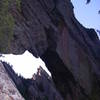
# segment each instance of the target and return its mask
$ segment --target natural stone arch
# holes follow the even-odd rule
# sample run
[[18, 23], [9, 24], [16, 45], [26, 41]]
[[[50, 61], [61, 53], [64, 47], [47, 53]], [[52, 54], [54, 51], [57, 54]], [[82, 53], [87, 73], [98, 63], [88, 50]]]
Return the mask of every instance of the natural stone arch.
[[[12, 2], [9, 0], [9, 4], [2, 6], [5, 8], [6, 6], [7, 16], [11, 16], [4, 19], [3, 18], [3, 22], [7, 22], [7, 25], [10, 25], [9, 20], [9, 18], [12, 23], [10, 29], [9, 27], [7, 28], [11, 30], [11, 31], [7, 36], [7, 31], [6, 30], [5, 34], [1, 33], [0, 34], [2, 38], [0, 38], [1, 43], [0, 46], [0, 52], [3, 53], [9, 53], [20, 54], [24, 52], [25, 50], [29, 50], [33, 55], [37, 57], [41, 57], [45, 62], [52, 75], [57, 88], [63, 96], [65, 100], [69, 99], [69, 94], [71, 99], [77, 98], [77, 100], [81, 100], [84, 96], [85, 100], [91, 97], [92, 91], [94, 92], [94, 83], [96, 83], [97, 84], [95, 79], [93, 77], [97, 77], [99, 81], [100, 72], [99, 68], [100, 62], [99, 64], [100, 56], [99, 57], [100, 46], [99, 48], [100, 43], [96, 35], [95, 36], [93, 34], [96, 34], [94, 30], [85, 28], [75, 19], [73, 11], [73, 7], [70, 0], [22, 0], [20, 6], [16, 6], [18, 2], [14, 3], [15, 0], [12, 0]], [[80, 55], [84, 55], [82, 57], [84, 61], [82, 62], [80, 58]], [[84, 82], [87, 81], [87, 85], [82, 84], [82, 82]], [[7, 27], [4, 27], [3, 29], [4, 31]], [[94, 40], [90, 38], [94, 36], [94, 39]], [[5, 16], [5, 12], [4, 15], [0, 16], [1, 17]], [[5, 40], [9, 40], [10, 41], [5, 41]], [[12, 33], [13, 31], [13, 34], [9, 34]]]

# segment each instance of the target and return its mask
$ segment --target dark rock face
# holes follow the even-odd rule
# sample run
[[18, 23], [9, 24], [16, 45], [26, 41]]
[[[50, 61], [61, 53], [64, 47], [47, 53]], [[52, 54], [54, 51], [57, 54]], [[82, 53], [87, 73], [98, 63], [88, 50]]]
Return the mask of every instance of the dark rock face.
[[[76, 85], [75, 79], [74, 78], [72, 74], [67, 68], [63, 62], [60, 58], [58, 54], [56, 53], [58, 52], [47, 50], [44, 55], [41, 56], [43, 57], [41, 57], [46, 64], [50, 72], [53, 72], [51, 73], [53, 77], [52, 77], [57, 87], [58, 88], [59, 88], [63, 87], [61, 93], [62, 95], [63, 93], [64, 99], [66, 97], [66, 93], [70, 93], [68, 94], [73, 95], [73, 92], [71, 87], [73, 86], [71, 86], [72, 84]], [[61, 67], [63, 68], [60, 68]]]
[[[57, 88], [65, 100], [82, 100], [91, 99], [96, 100], [100, 99], [99, 95], [100, 91], [100, 84], [99, 86], [100, 80], [100, 67], [99, 69], [100, 63], [100, 42], [94, 30], [92, 29], [87, 29], [85, 28], [75, 19], [73, 11], [73, 5], [72, 5], [70, 0], [23, 0], [21, 1], [20, 12], [13, 3], [10, 10], [10, 12], [13, 17], [15, 22], [14, 27], [12, 39], [10, 39], [9, 49], [4, 50], [6, 54], [7, 53], [11, 52], [17, 54], [22, 53], [26, 50], [29, 50], [33, 55], [37, 57], [41, 57], [45, 62], [53, 77], [53, 79]], [[1, 52], [4, 52], [2, 49]]]
[[37, 74], [34, 74], [32, 79], [25, 79], [22, 77], [17, 75], [13, 70], [11, 66], [4, 62], [3, 63], [3, 64], [9, 76], [10, 77], [11, 77], [18, 89], [22, 95], [25, 99], [26, 100], [63, 100], [61, 96], [56, 89], [51, 77], [41, 68], [43, 67], [38, 68], [38, 70]]

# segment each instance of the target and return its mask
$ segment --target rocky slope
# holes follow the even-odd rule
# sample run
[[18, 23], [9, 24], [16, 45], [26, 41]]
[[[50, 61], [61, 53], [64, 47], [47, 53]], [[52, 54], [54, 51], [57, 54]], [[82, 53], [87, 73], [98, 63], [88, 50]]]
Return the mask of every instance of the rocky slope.
[[[74, 8], [70, 0], [6, 0], [9, 2], [5, 2], [5, 0], [1, 0], [0, 13], [2, 13], [0, 16], [0, 20], [2, 20], [3, 24], [0, 23], [1, 28], [0, 29], [0, 52], [5, 53], [12, 53], [17, 54], [22, 53], [26, 50], [29, 50], [34, 56], [42, 58], [46, 64], [52, 75], [53, 80], [55, 83], [56, 87], [63, 97], [66, 100], [99, 100], [100, 98], [99, 93], [100, 95], [100, 67], [99, 69], [100, 63], [100, 42], [94, 30], [92, 29], [87, 29], [82, 26], [75, 18], [74, 16], [73, 9]], [[4, 13], [6, 10], [6, 14]]]
[[15, 84], [9, 76], [6, 71], [2, 63], [0, 61], [0, 100], [24, 100], [24, 98], [22, 97], [17, 89]]
[[[46, 71], [41, 68], [43, 67], [38, 68], [38, 70], [36, 74], [33, 74], [33, 75], [32, 79], [26, 79], [22, 77], [17, 75], [14, 71], [11, 66], [4, 62], [3, 63], [4, 67], [6, 70], [9, 76], [13, 81], [15, 84], [17, 88], [20, 92], [21, 94], [25, 99], [26, 100], [63, 100], [61, 96], [57, 91], [51, 77], [46, 73], [48, 72], [44, 72]], [[5, 100], [7, 99], [2, 99]], [[15, 98], [14, 100], [16, 100]]]

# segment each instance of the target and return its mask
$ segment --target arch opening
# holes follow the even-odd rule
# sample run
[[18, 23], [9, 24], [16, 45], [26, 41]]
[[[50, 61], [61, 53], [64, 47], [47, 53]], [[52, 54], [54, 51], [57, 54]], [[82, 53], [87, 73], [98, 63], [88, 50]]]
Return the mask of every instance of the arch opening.
[[0, 60], [6, 62], [10, 65], [11, 65], [13, 69], [17, 74], [22, 76], [23, 77], [27, 79], [28, 78], [33, 78], [31, 77], [35, 74], [33, 73], [36, 73], [38, 68], [41, 66], [49, 75], [50, 77], [51, 75], [51, 74], [46, 67], [46, 66], [42, 59], [41, 58], [37, 58], [32, 55], [29, 51], [25, 51], [24, 53], [20, 55], [8, 54], [1, 54]]

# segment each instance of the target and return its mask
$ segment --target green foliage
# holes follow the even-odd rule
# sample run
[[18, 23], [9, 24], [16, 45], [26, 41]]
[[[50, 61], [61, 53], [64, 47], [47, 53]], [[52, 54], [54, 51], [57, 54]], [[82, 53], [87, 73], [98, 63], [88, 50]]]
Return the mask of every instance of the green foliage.
[[16, 0], [16, 5], [18, 10], [21, 11], [21, 0]]
[[10, 12], [10, 11], [11, 8], [14, 2], [16, 5], [17, 10], [20, 11], [20, 8], [21, 0], [16, 0], [16, 4], [14, 0], [0, 0], [0, 52], [6, 53], [4, 52], [6, 51], [10, 48], [10, 44], [13, 37], [13, 33], [14, 23], [14, 19]]
[[90, 3], [91, 0], [87, 0], [87, 4]]
[[100, 10], [99, 9], [98, 14], [100, 14]]
[[90, 98], [92, 99], [90, 100], [99, 100], [100, 96], [99, 97], [100, 93], [96, 91], [93, 91]]
[[97, 81], [94, 82], [93, 88], [92, 86], [92, 91], [90, 97], [91, 100], [100, 100], [100, 91], [99, 82], [97, 78], [96, 77], [92, 78]]
[[0, 3], [0, 52], [4, 52], [7, 48], [8, 49], [10, 42], [12, 38], [13, 32], [14, 20], [12, 16], [9, 12], [9, 8], [11, 3], [11, 0], [1, 0]]
[[[10, 43], [13, 36], [14, 21], [14, 19], [10, 12], [9, 12], [11, 8], [12, 3], [14, 3], [13, 0], [0, 0], [0, 52], [4, 52], [10, 47]], [[21, 0], [16, 0], [16, 6], [19, 11], [20, 9], [20, 4]]]
[[43, 100], [49, 100], [48, 97], [49, 96], [44, 96]]

